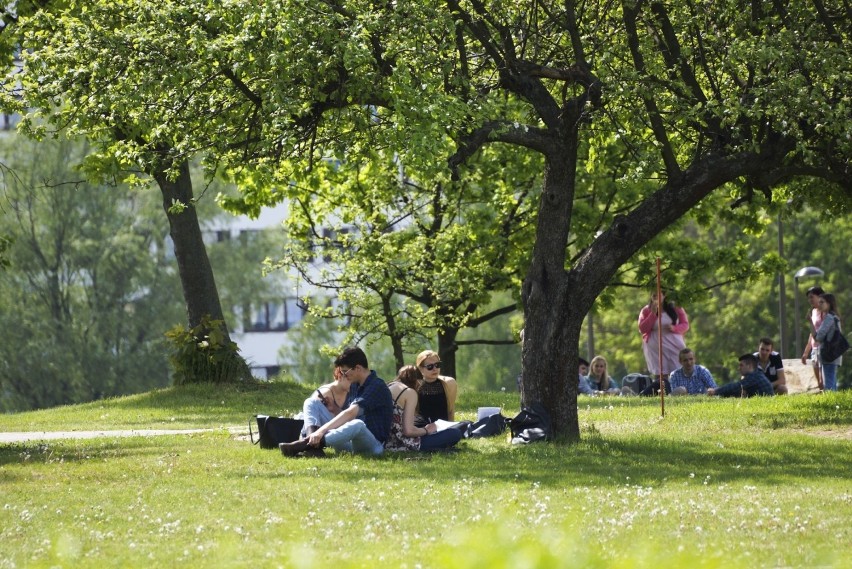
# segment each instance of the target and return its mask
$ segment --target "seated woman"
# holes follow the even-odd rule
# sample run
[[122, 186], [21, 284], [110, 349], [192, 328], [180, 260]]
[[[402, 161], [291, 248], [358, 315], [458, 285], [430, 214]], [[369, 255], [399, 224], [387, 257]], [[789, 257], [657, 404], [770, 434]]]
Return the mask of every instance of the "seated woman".
[[450, 448], [458, 443], [463, 435], [461, 430], [450, 428], [438, 432], [435, 423], [429, 423], [422, 427], [415, 426], [414, 421], [418, 398], [416, 390], [419, 373], [415, 366], [408, 365], [400, 368], [397, 378], [388, 385], [394, 402], [393, 415], [389, 438], [385, 443], [385, 449], [389, 451], [426, 451]]
[[415, 425], [422, 426], [440, 419], [450, 421], [455, 421], [454, 415], [457, 392], [457, 384], [454, 378], [440, 375], [440, 368], [441, 364], [439, 355], [435, 351], [427, 350], [420, 353], [416, 358], [416, 367], [422, 378], [417, 387], [417, 392], [419, 403]]
[[621, 392], [621, 388], [615, 380], [608, 375], [607, 362], [605, 358], [601, 356], [597, 356], [592, 359], [587, 380], [592, 389], [598, 394], [613, 394], [617, 395]]
[[320, 386], [303, 404], [303, 416], [304, 424], [302, 432], [302, 437], [307, 437], [320, 427], [329, 421], [347, 407], [351, 384], [347, 377], [340, 372], [339, 368], [334, 368], [334, 382]]

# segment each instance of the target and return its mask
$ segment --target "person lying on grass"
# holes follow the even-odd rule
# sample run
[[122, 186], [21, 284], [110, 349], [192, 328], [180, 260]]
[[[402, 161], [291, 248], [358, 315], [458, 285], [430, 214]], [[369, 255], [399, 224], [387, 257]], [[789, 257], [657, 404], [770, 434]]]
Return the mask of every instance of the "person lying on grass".
[[369, 369], [367, 357], [359, 347], [346, 348], [334, 361], [336, 377], [341, 376], [347, 379], [351, 384], [351, 397], [344, 410], [305, 438], [292, 443], [280, 443], [279, 448], [284, 456], [293, 457], [312, 448], [322, 449], [327, 446], [337, 450], [372, 455], [379, 455], [383, 453], [385, 442], [389, 435], [393, 412], [393, 401], [387, 385], [374, 371]]

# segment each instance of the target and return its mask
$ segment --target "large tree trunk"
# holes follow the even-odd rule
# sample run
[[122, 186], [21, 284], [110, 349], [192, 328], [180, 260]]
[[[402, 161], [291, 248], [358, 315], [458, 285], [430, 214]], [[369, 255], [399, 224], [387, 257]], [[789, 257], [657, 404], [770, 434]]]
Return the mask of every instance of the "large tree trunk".
[[577, 149], [576, 131], [562, 147], [548, 155], [544, 177], [544, 184], [538, 215], [535, 244], [529, 269], [523, 284], [522, 296], [525, 320], [524, 344], [522, 352], [523, 374], [521, 401], [524, 406], [540, 401], [550, 415], [554, 432], [573, 440], [579, 439], [576, 401], [577, 387], [576, 375], [579, 334], [585, 313], [572, 302], [573, 274], [565, 271], [567, 241], [573, 202]]
[[[203, 240], [196, 211], [192, 204], [193, 192], [188, 162], [180, 163], [177, 179], [171, 180], [162, 169], [152, 173], [160, 188], [163, 196], [163, 205], [167, 215], [185, 301], [190, 328], [198, 326], [206, 314], [213, 319], [225, 322], [212, 270]], [[176, 203], [186, 206], [180, 211], [173, 211], [172, 206]], [[223, 326], [223, 331], [227, 336], [227, 326]]]

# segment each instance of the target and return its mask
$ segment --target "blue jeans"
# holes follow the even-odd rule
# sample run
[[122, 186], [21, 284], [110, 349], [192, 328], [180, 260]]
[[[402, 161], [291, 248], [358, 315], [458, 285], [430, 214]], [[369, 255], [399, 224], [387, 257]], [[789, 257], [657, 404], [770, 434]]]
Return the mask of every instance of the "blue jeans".
[[356, 453], [361, 454], [380, 455], [384, 452], [384, 447], [383, 443], [379, 442], [366, 426], [366, 425], [361, 419], [355, 419], [346, 423], [335, 429], [328, 431], [325, 436], [326, 445], [331, 447], [336, 450]]
[[305, 400], [303, 404], [303, 414], [304, 426], [302, 432], [302, 436], [306, 436], [308, 427], [314, 426], [319, 427], [330, 421], [334, 416], [326, 407], [318, 397], [312, 396]]
[[462, 431], [454, 428], [449, 428], [442, 431], [431, 434], [420, 438], [420, 451], [427, 451], [445, 449], [455, 446], [462, 439]]
[[838, 391], [836, 375], [838, 364], [830, 363], [821, 363], [821, 372], [825, 391]]

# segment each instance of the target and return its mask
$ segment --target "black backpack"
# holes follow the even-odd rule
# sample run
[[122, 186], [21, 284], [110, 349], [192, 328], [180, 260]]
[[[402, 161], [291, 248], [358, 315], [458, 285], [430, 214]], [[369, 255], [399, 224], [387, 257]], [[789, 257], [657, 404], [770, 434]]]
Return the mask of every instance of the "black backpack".
[[512, 437], [512, 444], [524, 444], [535, 441], [548, 439], [551, 435], [551, 425], [549, 415], [540, 402], [534, 402], [528, 407], [522, 408], [518, 415], [509, 420], [509, 425]]

